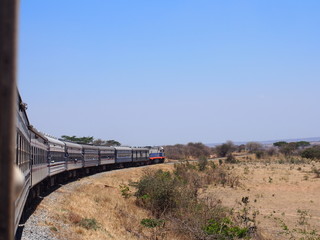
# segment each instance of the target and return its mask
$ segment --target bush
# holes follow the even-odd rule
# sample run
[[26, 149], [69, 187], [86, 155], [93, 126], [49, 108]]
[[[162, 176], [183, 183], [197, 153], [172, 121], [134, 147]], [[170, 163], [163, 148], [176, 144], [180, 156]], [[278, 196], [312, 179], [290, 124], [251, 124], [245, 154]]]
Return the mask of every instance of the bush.
[[235, 157], [231, 154], [228, 154], [228, 155], [225, 161], [227, 162], [225, 163], [232, 163], [230, 164], [237, 163], [237, 161]]
[[148, 228], [154, 228], [159, 226], [163, 226], [163, 225], [165, 221], [161, 219], [154, 219], [149, 218], [145, 219], [142, 219], [140, 223], [142, 223], [140, 224]]
[[308, 148], [301, 152], [301, 157], [302, 157], [310, 159], [320, 159], [320, 146], [316, 146]]
[[257, 159], [260, 159], [264, 157], [265, 156], [265, 152], [261, 150], [257, 151], [255, 153]]
[[143, 206], [147, 208], [153, 212], [157, 216], [171, 210], [176, 207], [176, 201], [175, 194], [176, 196], [178, 186], [175, 179], [170, 172], [159, 170], [155, 172], [147, 172], [138, 183], [133, 184], [137, 189], [135, 195], [137, 198], [138, 204]]
[[235, 225], [229, 218], [225, 217], [219, 221], [212, 219], [209, 220], [209, 225], [205, 226], [204, 231], [209, 235], [217, 235], [221, 237], [218, 239], [226, 239], [243, 238], [247, 236], [248, 234], [248, 228], [241, 228]]
[[167, 158], [174, 159], [182, 160], [187, 159], [196, 159], [200, 157], [201, 156], [203, 156], [207, 158], [210, 156], [211, 152], [211, 148], [210, 148], [202, 143], [198, 142], [199, 143], [193, 143], [191, 142], [186, 145], [179, 144], [173, 145], [164, 146], [165, 153]]
[[93, 230], [97, 230], [100, 227], [97, 221], [95, 220], [97, 219], [92, 218], [94, 219], [85, 218], [81, 220], [78, 224], [80, 226], [88, 230], [93, 229]]
[[232, 141], [227, 141], [227, 142], [221, 145], [219, 145], [215, 147], [215, 151], [219, 158], [220, 157], [224, 157], [233, 152], [236, 150], [236, 147]]
[[315, 167], [313, 167], [312, 170], [313, 174], [314, 173], [316, 178], [320, 178], [320, 169], [319, 169]]
[[204, 171], [206, 169], [208, 162], [207, 158], [205, 156], [201, 156], [198, 162], [198, 167], [200, 171]]
[[[221, 166], [211, 165], [211, 167], [199, 167], [199, 164], [192, 164], [187, 161], [179, 164], [175, 164], [175, 169], [173, 173], [160, 170], [156, 171], [149, 171], [137, 182], [131, 185], [137, 188], [135, 195], [137, 198], [137, 204], [151, 211], [155, 218], [142, 219], [141, 224], [148, 228], [165, 228], [165, 222], [169, 222], [170, 228], [182, 233], [190, 239], [222, 239], [241, 238], [247, 234], [247, 228], [240, 228], [230, 220], [230, 213], [227, 209], [222, 207], [219, 200], [214, 198], [207, 198], [203, 199], [199, 198], [198, 193], [199, 189], [213, 183], [234, 186], [239, 183], [238, 177], [233, 176], [227, 172], [225, 166]], [[216, 223], [223, 228], [223, 231], [214, 231]], [[207, 163], [203, 165], [207, 166]]]

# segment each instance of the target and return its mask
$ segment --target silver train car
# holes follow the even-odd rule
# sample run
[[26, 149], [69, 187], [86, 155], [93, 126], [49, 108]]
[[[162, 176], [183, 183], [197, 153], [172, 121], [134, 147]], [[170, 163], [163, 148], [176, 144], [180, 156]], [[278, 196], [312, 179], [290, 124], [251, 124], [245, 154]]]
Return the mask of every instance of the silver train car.
[[32, 174], [31, 183], [31, 187], [35, 186], [42, 181], [47, 177], [49, 173], [48, 162], [48, 139], [41, 133], [31, 126], [29, 126], [29, 128], [31, 135], [31, 170]]
[[28, 127], [30, 124], [26, 112], [26, 104], [23, 103], [20, 95], [18, 92], [18, 96], [16, 108], [16, 117], [17, 115], [16, 124], [16, 164], [19, 168], [23, 174], [24, 178], [24, 185], [18, 196], [15, 201], [15, 212], [14, 225], [14, 229], [16, 232], [23, 210], [24, 206], [25, 206], [30, 189], [31, 185], [31, 175], [30, 152], [30, 141], [31, 135]]
[[66, 165], [66, 169], [68, 172], [68, 176], [71, 177], [76, 177], [76, 171], [77, 169], [81, 169], [84, 166], [83, 161], [83, 153], [82, 146], [79, 144], [65, 141], [65, 149]]
[[24, 186], [15, 201], [15, 213], [14, 228], [16, 234], [18, 226], [25, 207], [33, 202], [33, 200], [49, 188], [59, 183], [63, 183], [70, 180], [90, 174], [111, 169], [118, 168], [144, 165], [162, 162], [165, 160], [163, 149], [159, 147], [110, 147], [76, 143], [60, 140], [50, 136], [45, 135], [32, 126], [29, 122], [26, 111], [26, 106], [18, 93], [17, 105], [16, 146], [16, 164], [24, 175]]

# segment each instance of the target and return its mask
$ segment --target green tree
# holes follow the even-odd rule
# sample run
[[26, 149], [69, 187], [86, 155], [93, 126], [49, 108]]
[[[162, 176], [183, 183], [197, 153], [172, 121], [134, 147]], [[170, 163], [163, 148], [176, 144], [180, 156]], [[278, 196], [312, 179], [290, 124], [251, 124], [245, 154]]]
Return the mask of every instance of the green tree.
[[84, 144], [88, 144], [92, 143], [94, 138], [92, 137], [79, 137], [73, 136], [63, 135], [61, 136], [62, 140], [70, 141], [72, 142]]
[[273, 146], [281, 148], [279, 147], [281, 147], [289, 143], [285, 142], [286, 141], [280, 141], [278, 142], [273, 143]]
[[304, 148], [311, 145], [310, 142], [304, 141], [299, 141], [298, 143], [297, 141], [297, 145], [298, 149], [299, 147]]
[[115, 140], [109, 140], [105, 141], [105, 144], [103, 145], [108, 146], [121, 146], [121, 143]]
[[301, 154], [302, 157], [312, 159], [320, 159], [320, 146], [315, 146], [308, 148], [304, 150]]
[[291, 142], [286, 144], [285, 144], [280, 147], [280, 152], [287, 156], [289, 156], [293, 154], [296, 149], [297, 151], [298, 146], [297, 148], [297, 143], [295, 142]]
[[106, 144], [106, 141], [105, 141], [101, 139], [96, 139], [93, 141], [93, 145], [102, 146]]

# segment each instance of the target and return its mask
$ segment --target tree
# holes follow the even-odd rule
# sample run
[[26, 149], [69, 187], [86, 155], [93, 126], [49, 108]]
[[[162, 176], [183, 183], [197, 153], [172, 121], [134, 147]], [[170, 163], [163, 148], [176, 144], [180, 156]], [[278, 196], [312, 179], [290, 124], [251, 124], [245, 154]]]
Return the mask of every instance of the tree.
[[63, 135], [61, 138], [63, 140], [69, 141], [81, 144], [93, 144], [99, 146], [121, 146], [121, 143], [115, 140], [109, 140], [95, 139], [92, 137], [80, 137]]
[[262, 150], [263, 148], [262, 144], [257, 142], [248, 142], [246, 145], [246, 149], [250, 152], [252, 153]]
[[273, 146], [279, 147], [279, 148], [289, 143], [286, 142], [284, 141], [281, 141], [273, 143]]
[[287, 143], [281, 146], [280, 148], [280, 152], [284, 154], [285, 156], [289, 156], [292, 155], [295, 150], [297, 150], [297, 143], [295, 142], [289, 142], [291, 143]]
[[102, 146], [106, 144], [106, 141], [105, 141], [101, 139], [96, 139], [93, 141], [93, 145]]
[[304, 150], [301, 154], [302, 157], [312, 159], [320, 159], [320, 146], [315, 146], [308, 148]]
[[107, 140], [104, 145], [107, 146], [121, 146], [121, 143], [115, 140]]
[[88, 144], [92, 143], [94, 138], [92, 137], [81, 137], [71, 136], [63, 135], [61, 136], [62, 140], [64, 140], [74, 142], [82, 144]]
[[219, 145], [215, 147], [215, 151], [219, 157], [224, 157], [228, 155], [230, 153], [234, 152], [236, 149], [236, 147], [232, 141], [227, 141], [226, 143]]
[[211, 152], [209, 147], [200, 142], [195, 143], [191, 142], [187, 144], [186, 148], [188, 156], [192, 157], [193, 158], [205, 157], [209, 157]]
[[237, 151], [240, 152], [245, 151], [246, 147], [246, 145], [245, 144], [241, 144], [240, 146], [239, 144]]
[[311, 145], [310, 142], [304, 141], [299, 141], [298, 143], [297, 141], [297, 145], [298, 149], [299, 147], [304, 148]]

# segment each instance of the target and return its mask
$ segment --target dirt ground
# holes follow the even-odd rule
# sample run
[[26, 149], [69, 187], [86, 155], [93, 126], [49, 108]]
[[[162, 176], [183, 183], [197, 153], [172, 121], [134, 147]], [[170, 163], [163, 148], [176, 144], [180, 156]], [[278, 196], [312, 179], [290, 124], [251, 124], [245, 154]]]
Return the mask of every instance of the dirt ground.
[[[282, 164], [242, 163], [229, 165], [229, 172], [240, 177], [240, 185], [236, 187], [209, 186], [201, 192], [200, 197], [214, 196], [220, 200], [222, 205], [232, 208], [236, 211], [243, 211], [244, 205], [239, 203], [243, 197], [248, 197], [249, 201], [247, 207], [250, 213], [256, 213], [256, 222], [259, 230], [266, 239], [319, 239], [320, 227], [320, 178], [316, 178], [312, 170], [313, 165], [319, 168], [319, 163], [301, 164]], [[68, 185], [63, 186], [53, 193], [57, 195], [55, 203], [47, 204], [45, 198], [38, 208], [44, 208], [50, 211], [50, 215], [44, 224], [50, 225], [55, 235], [61, 239], [73, 240], [78, 239], [152, 239], [157, 233], [142, 227], [140, 223], [141, 219], [150, 217], [148, 212], [136, 206], [133, 197], [124, 198], [120, 186], [136, 180], [140, 177], [147, 168], [155, 169], [172, 170], [174, 165], [163, 165], [126, 169], [119, 171], [108, 172], [81, 179]], [[97, 229], [87, 229], [78, 224], [81, 219], [96, 219]], [[178, 235], [171, 233], [166, 233], [168, 239], [180, 239]]]
[[[274, 164], [251, 163], [249, 164], [239, 164], [230, 166], [234, 174], [239, 174], [241, 185], [235, 189], [218, 186], [209, 186], [204, 194], [214, 195], [221, 199], [222, 204], [231, 208], [240, 209], [244, 208], [239, 203], [243, 197], [249, 197], [249, 202], [248, 207], [250, 207], [252, 212], [256, 211], [257, 215], [257, 223], [260, 230], [267, 239], [320, 239], [319, 235], [320, 231], [320, 178], [316, 177], [312, 170], [313, 164]], [[319, 168], [319, 163], [316, 167]]]

